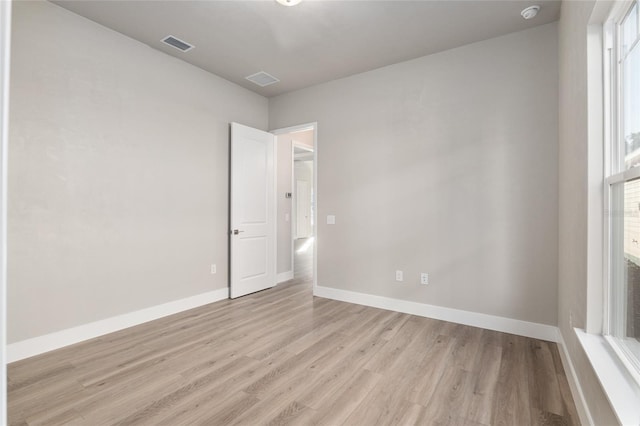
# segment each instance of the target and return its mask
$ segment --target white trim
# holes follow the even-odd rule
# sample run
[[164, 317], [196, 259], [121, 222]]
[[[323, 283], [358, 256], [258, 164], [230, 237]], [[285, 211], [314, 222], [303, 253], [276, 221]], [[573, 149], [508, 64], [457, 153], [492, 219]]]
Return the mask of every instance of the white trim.
[[314, 199], [313, 197], [314, 205], [314, 226], [313, 233], [314, 237], [313, 248], [313, 291], [315, 292], [318, 286], [317, 278], [318, 276], [317, 270], [318, 256], [318, 214], [319, 208], [317, 200], [318, 200], [318, 127], [317, 123], [314, 123], [314, 167], [313, 172], [314, 174], [313, 179]]
[[297, 238], [297, 222], [298, 218], [297, 205], [297, 189], [296, 185], [295, 160], [295, 144], [293, 140], [291, 142], [292, 155], [291, 160], [291, 195], [292, 193], [291, 202], [291, 248], [291, 266], [293, 270], [295, 267], [295, 241]]
[[271, 134], [271, 141], [273, 148], [273, 158], [271, 166], [272, 168], [271, 172], [273, 181], [272, 184], [272, 210], [273, 226], [272, 230], [273, 234], [272, 249], [273, 260], [270, 271], [275, 280], [274, 287], [277, 283], [278, 247], [278, 217], [277, 178], [278, 172], [277, 168], [278, 148], [277, 138], [274, 134], [267, 132]]
[[640, 375], [637, 364], [638, 360], [636, 354], [638, 352], [626, 346], [635, 346], [636, 348], [640, 344], [632, 338], [624, 340], [611, 335], [603, 335], [604, 339], [610, 346], [613, 351], [618, 357], [623, 366], [627, 369], [628, 374], [636, 383], [640, 388]]
[[610, 6], [609, 15], [607, 19], [612, 20], [617, 23], [623, 19], [631, 8], [635, 0], [623, 0], [619, 1], [613, 2], [613, 5]]
[[479, 313], [432, 305], [379, 296], [320, 286], [316, 286], [313, 292], [315, 296], [378, 308], [446, 321], [533, 338], [549, 341], [556, 342], [558, 337], [557, 327], [553, 326]]
[[[616, 337], [614, 327], [624, 323], [626, 306], [618, 295], [625, 293], [617, 285], [625, 279], [619, 275], [620, 265], [614, 257], [614, 249], [624, 240], [622, 219], [615, 214], [623, 212], [615, 209], [613, 204], [625, 201], [614, 199], [611, 188], [617, 184], [621, 186], [619, 196], [623, 198], [624, 183], [630, 180], [640, 178], [640, 167], [626, 169], [626, 155], [624, 155], [624, 143], [619, 130], [624, 128], [624, 117], [622, 105], [623, 60], [621, 53], [621, 23], [635, 4], [639, 4], [637, 0], [623, 0], [610, 5], [603, 3], [601, 15], [609, 8], [608, 16], [598, 28], [604, 33], [607, 42], [601, 51], [605, 60], [595, 61], [590, 66], [595, 75], [590, 78], [589, 93], [594, 92], [590, 97], [589, 107], [602, 104], [604, 108], [596, 108], [595, 114], [589, 114], [589, 122], [605, 120], [604, 131], [600, 138], [604, 137], [604, 153], [613, 159], [605, 164], [604, 174], [603, 231], [603, 251], [601, 258], [603, 265], [603, 281], [600, 285], [601, 304], [590, 303], [589, 293], [596, 294], [599, 280], [594, 278], [594, 286], [588, 286], [587, 325], [584, 335], [577, 334], [587, 351], [587, 342], [593, 342], [597, 337], [589, 337], [595, 333], [603, 343], [609, 345], [607, 352], [618, 356], [619, 360], [615, 364], [626, 368], [630, 379], [635, 380], [636, 386], [640, 383], [637, 355], [625, 348], [623, 343]], [[602, 327], [593, 326], [592, 318], [601, 318]], [[588, 168], [590, 176], [595, 167], [590, 163]], [[597, 244], [589, 243], [589, 247], [598, 248]], [[594, 140], [598, 139], [598, 133], [594, 132]], [[592, 152], [597, 153], [596, 143]], [[588, 263], [598, 260], [593, 257]], [[599, 91], [601, 84], [605, 91]], [[590, 225], [589, 230], [595, 227]]]
[[294, 276], [294, 272], [291, 270], [292, 271], [288, 271], [280, 273], [277, 274], [277, 284], [291, 280]]
[[[311, 153], [315, 150], [314, 149], [303, 143], [292, 139], [292, 146], [299, 148], [309, 153]], [[311, 130], [313, 129], [308, 129]]]
[[603, 29], [602, 24], [592, 24], [587, 26], [587, 41], [588, 59], [587, 63], [588, 85], [587, 97], [588, 123], [588, 135], [587, 139], [588, 151], [587, 203], [588, 221], [587, 246], [587, 309], [586, 328], [592, 332], [602, 332], [604, 299], [603, 280], [605, 272], [603, 247], [605, 235], [604, 222], [604, 194], [602, 182], [604, 160], [603, 155], [604, 114], [603, 91]]
[[605, 183], [610, 185], [636, 179], [640, 177], [640, 167], [633, 167], [635, 168], [628, 169], [621, 172], [616, 173], [612, 175], [605, 177]]
[[1, 78], [0, 83], [0, 200], [0, 424], [6, 424], [7, 420], [6, 371], [7, 354], [6, 349], [6, 313], [7, 302], [6, 280], [7, 260], [6, 255], [7, 243], [6, 233], [7, 227], [7, 172], [8, 156], [9, 96], [10, 52], [11, 24], [11, 1], [0, 1], [0, 74]]
[[558, 334], [557, 343], [559, 347], [559, 352], [565, 373], [577, 411], [581, 425], [595, 425], [589, 409], [577, 375], [561, 331], [558, 328]]
[[628, 371], [610, 345], [602, 335], [586, 333], [579, 329], [574, 329], [575, 333], [585, 352], [601, 384], [605, 394], [620, 424], [625, 425], [640, 425], [640, 420], [640, 385], [629, 375]]
[[147, 322], [225, 299], [229, 297], [229, 288], [220, 289], [136, 311], [97, 321], [11, 344], [7, 346], [8, 363], [27, 358], [110, 333]]

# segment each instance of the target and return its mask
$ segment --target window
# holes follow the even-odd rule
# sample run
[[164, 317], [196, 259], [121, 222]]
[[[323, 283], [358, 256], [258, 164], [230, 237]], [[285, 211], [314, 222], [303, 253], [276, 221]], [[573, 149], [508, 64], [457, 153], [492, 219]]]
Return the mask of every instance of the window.
[[604, 332], [608, 340], [636, 378], [640, 381], [640, 42], [640, 6], [638, 0], [623, 2], [620, 8], [615, 12], [606, 32], [608, 43], [605, 54], [609, 59], [609, 68], [606, 73], [608, 94], [607, 133], [609, 161], [605, 166], [605, 198], [607, 202], [607, 250], [608, 292]]

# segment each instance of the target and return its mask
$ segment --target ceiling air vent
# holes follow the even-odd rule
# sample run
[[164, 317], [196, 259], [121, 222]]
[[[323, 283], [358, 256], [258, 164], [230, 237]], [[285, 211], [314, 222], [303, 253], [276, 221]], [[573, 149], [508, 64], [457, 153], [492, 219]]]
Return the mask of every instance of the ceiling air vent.
[[173, 36], [170, 35], [165, 38], [161, 41], [181, 51], [186, 52], [194, 48], [194, 46], [187, 43]]
[[280, 80], [267, 73], [263, 71], [257, 73], [246, 77], [246, 79], [262, 87], [263, 87], [279, 82]]

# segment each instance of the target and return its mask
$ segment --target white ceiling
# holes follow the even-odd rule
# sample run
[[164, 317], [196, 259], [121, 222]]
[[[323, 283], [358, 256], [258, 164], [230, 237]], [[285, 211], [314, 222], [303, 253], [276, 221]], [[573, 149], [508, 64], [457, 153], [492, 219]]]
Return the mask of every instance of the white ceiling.
[[[294, 7], [283, 7], [273, 0], [255, 1], [214, 1], [168, 0], [154, 1], [76, 0], [54, 2], [60, 6], [247, 88], [267, 97], [328, 81], [554, 21], [559, 18], [560, 0], [506, 0], [374, 1], [354, 0], [350, 1], [306, 0]], [[265, 71], [279, 79], [278, 83], [262, 88], [244, 79], [259, 71]], [[160, 42], [168, 34], [195, 45], [195, 49], [184, 53]], [[526, 21], [519, 15], [522, 8], [537, 3], [543, 7], [536, 18]]]

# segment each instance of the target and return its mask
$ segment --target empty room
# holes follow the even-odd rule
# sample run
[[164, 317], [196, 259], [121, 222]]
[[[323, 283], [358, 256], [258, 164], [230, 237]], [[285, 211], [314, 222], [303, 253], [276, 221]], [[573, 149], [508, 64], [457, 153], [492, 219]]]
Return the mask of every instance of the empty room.
[[165, 0], [1, 0], [0, 5], [0, 170], [0, 425], [640, 425], [640, 0]]

